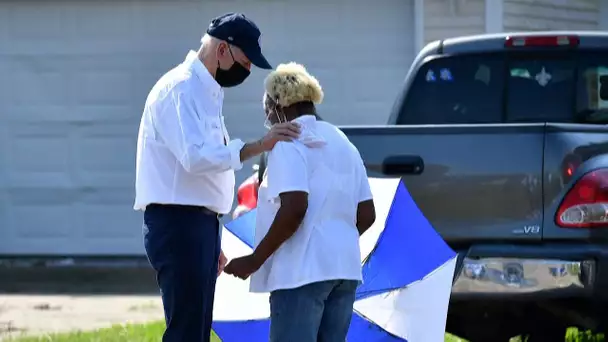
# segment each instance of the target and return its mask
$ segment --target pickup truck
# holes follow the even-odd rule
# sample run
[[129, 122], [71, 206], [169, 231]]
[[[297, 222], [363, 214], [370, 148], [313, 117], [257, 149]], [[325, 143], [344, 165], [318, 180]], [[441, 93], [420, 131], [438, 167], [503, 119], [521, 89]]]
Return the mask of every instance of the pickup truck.
[[[512, 335], [528, 335], [528, 341], [563, 341], [568, 326], [605, 331], [608, 327], [608, 125], [608, 33], [590, 32], [537, 32], [484, 35], [447, 39], [430, 43], [419, 53], [406, 77], [387, 124], [379, 126], [348, 126], [340, 127], [359, 150], [371, 177], [400, 177], [422, 211], [440, 234], [459, 255], [447, 325], [448, 331], [471, 341], [507, 341]], [[236, 216], [256, 206], [257, 186], [265, 166], [263, 157], [257, 170], [239, 189]]]

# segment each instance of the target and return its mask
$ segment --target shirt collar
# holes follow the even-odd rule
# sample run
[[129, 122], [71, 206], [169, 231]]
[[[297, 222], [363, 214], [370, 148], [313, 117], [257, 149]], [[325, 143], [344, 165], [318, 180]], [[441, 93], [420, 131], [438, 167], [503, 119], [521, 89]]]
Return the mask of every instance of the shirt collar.
[[185, 66], [189, 69], [193, 71], [196, 76], [197, 76], [204, 86], [209, 87], [210, 90], [215, 93], [222, 93], [222, 88], [217, 82], [204, 65], [200, 60], [196, 52], [191, 50], [188, 54], [183, 64]]
[[300, 124], [301, 125], [309, 125], [317, 121], [317, 119], [315, 115], [311, 114], [304, 114], [306, 115], [302, 115], [292, 120], [292, 122], [295, 122]]
[[310, 114], [306, 115], [303, 115], [291, 121], [300, 124], [301, 131], [298, 140], [299, 141], [308, 147], [313, 148], [317, 148], [325, 146], [327, 143], [326, 141], [317, 131], [316, 125], [317, 119], [315, 115]]

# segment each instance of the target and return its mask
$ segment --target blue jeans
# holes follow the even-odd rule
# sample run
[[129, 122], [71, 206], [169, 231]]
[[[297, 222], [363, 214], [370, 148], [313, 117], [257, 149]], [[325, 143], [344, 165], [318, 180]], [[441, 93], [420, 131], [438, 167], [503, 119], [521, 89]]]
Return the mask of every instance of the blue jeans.
[[165, 315], [166, 327], [162, 342], [210, 342], [214, 295], [220, 249], [219, 223], [216, 215], [201, 207], [170, 205], [151, 205], [146, 208], [144, 215], [144, 244], [149, 261], [156, 272], [157, 283], [160, 287]]
[[270, 342], [345, 342], [352, 316], [356, 290], [359, 282], [351, 280], [333, 280], [308, 284], [298, 288], [273, 291], [270, 296], [271, 317]]

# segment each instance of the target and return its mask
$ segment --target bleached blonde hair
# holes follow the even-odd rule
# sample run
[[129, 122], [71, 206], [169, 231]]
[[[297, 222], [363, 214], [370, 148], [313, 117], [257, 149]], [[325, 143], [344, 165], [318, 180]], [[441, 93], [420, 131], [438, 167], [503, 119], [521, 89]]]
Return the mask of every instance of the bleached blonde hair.
[[281, 64], [267, 76], [264, 83], [266, 94], [275, 102], [282, 107], [287, 107], [296, 103], [308, 101], [318, 104], [322, 102], [324, 95], [322, 88], [316, 78], [308, 73], [304, 66], [294, 62]]

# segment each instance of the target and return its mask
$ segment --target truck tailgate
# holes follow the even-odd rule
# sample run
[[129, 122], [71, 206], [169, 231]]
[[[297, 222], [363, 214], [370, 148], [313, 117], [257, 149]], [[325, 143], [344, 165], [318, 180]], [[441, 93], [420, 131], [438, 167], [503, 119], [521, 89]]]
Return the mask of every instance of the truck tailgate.
[[[542, 179], [543, 163], [544, 124], [529, 124], [489, 125], [398, 126], [340, 127], [357, 147], [366, 163], [369, 177], [401, 177], [418, 206], [440, 234], [451, 244], [473, 240], [479, 242], [485, 239], [500, 240], [538, 240], [542, 239], [543, 219]], [[403, 174], [403, 168], [386, 165], [387, 157], [396, 160], [409, 160], [418, 156], [424, 161], [424, 171], [418, 175]]]

